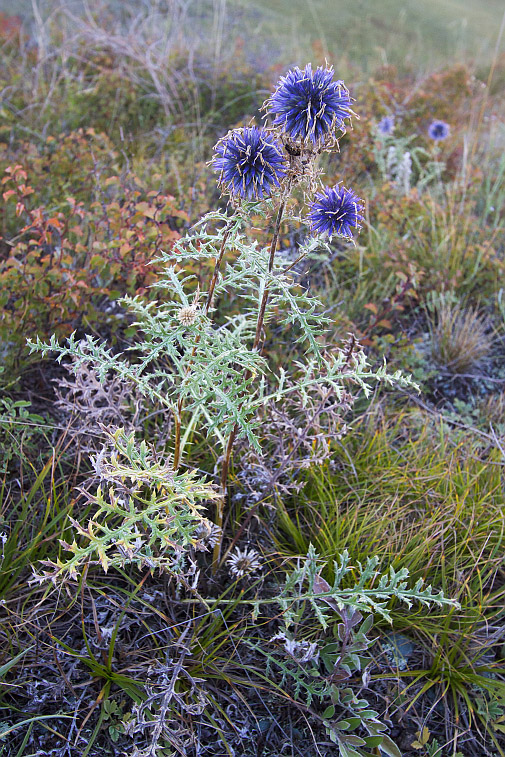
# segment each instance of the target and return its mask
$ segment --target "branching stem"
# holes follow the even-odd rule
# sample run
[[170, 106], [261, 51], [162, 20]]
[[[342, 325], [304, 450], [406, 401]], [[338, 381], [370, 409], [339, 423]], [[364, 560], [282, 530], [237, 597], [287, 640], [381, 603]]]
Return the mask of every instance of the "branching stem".
[[223, 236], [219, 254], [215, 266], [212, 278], [210, 282], [204, 309], [205, 315], [207, 316], [212, 303], [212, 299], [219, 274], [220, 268], [224, 255], [226, 243], [231, 232], [231, 230], [227, 229]]
[[[269, 292], [269, 286], [266, 281], [258, 314], [255, 338], [253, 346], [253, 350], [257, 350], [260, 344]], [[277, 248], [282, 218], [284, 211], [286, 202], [284, 199], [280, 204], [277, 216], [273, 235], [270, 248], [270, 254], [268, 268], [268, 273], [271, 274], [273, 269], [275, 254]]]
[[[223, 523], [223, 513], [227, 490], [227, 484], [231, 458], [233, 447], [239, 428], [238, 424], [235, 424], [227, 443], [222, 466], [220, 479], [221, 499], [218, 501], [216, 511], [216, 524], [221, 530]], [[252, 351], [261, 350], [261, 339], [269, 293], [269, 286], [266, 279], [258, 314], [254, 343], [253, 344]], [[278, 210], [271, 242], [268, 267], [268, 274], [270, 275], [273, 269], [275, 256], [278, 244], [281, 223], [287, 199], [283, 199]], [[213, 572], [215, 573], [219, 565], [222, 541], [222, 535], [214, 547], [213, 556]], [[251, 371], [246, 371], [245, 382], [251, 377]]]

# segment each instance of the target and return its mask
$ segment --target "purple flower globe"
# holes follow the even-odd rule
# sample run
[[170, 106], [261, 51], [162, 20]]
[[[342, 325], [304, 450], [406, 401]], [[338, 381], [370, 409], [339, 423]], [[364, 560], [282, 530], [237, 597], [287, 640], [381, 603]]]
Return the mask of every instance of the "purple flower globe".
[[430, 125], [428, 129], [428, 133], [429, 137], [435, 141], [440, 141], [444, 140], [448, 137], [450, 132], [450, 128], [448, 124], [443, 121], [439, 120], [434, 120]]
[[384, 116], [378, 124], [377, 129], [380, 134], [384, 136], [388, 136], [392, 134], [394, 130], [395, 125], [393, 116]]
[[352, 230], [362, 228], [364, 203], [353, 191], [342, 186], [331, 187], [326, 187], [317, 195], [310, 209], [309, 215], [312, 231], [318, 234], [336, 235], [352, 239]]
[[259, 200], [271, 195], [274, 190], [279, 187], [280, 183], [286, 172], [284, 155], [280, 143], [263, 129], [252, 127], [232, 130], [216, 144], [212, 165], [213, 169], [219, 173], [219, 183], [223, 190], [227, 192], [236, 199], [251, 200]]
[[323, 143], [328, 136], [333, 136], [336, 129], [343, 130], [345, 120], [353, 115], [351, 108], [351, 99], [348, 91], [343, 82], [333, 80], [333, 68], [318, 67], [313, 73], [311, 64], [307, 64], [304, 70], [295, 67], [279, 80], [276, 89], [266, 104], [267, 114], [273, 117], [273, 125], [279, 128], [292, 139], [310, 140], [313, 144]]

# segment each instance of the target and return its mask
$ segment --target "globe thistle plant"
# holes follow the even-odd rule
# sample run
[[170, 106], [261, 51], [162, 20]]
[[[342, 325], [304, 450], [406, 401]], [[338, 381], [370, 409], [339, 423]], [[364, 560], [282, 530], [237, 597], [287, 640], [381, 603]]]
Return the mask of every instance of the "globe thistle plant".
[[352, 239], [352, 230], [361, 228], [363, 220], [363, 202], [352, 190], [337, 186], [332, 188], [326, 187], [317, 195], [309, 211], [309, 217], [313, 232], [330, 236], [336, 235]]
[[318, 67], [313, 73], [310, 62], [303, 70], [296, 66], [280, 79], [274, 92], [265, 104], [267, 115], [273, 117], [273, 124], [287, 139], [304, 144], [308, 142], [319, 149], [335, 145], [337, 129], [345, 134], [345, 121], [354, 115], [351, 109], [351, 97], [342, 80], [334, 81], [333, 68]]
[[[219, 173], [219, 183], [223, 191], [229, 193], [233, 201], [267, 199], [277, 190], [279, 202], [268, 254], [267, 276], [272, 276], [284, 212], [293, 186], [303, 180], [312, 194], [317, 191], [315, 162], [319, 153], [338, 147], [337, 132], [345, 133], [346, 122], [353, 114], [350, 93], [341, 80], [334, 80], [333, 68], [318, 67], [314, 72], [310, 63], [302, 70], [296, 66], [280, 79], [275, 90], [265, 104], [266, 116], [273, 119], [272, 131], [251, 127], [231, 131], [217, 143], [212, 163], [214, 170]], [[325, 189], [317, 195], [309, 214], [310, 225], [316, 234], [337, 235], [352, 239], [352, 229], [359, 229], [362, 221], [363, 203], [352, 190], [337, 187]], [[253, 352], [261, 352], [264, 326], [270, 292], [270, 285], [266, 280], [259, 299], [254, 340], [252, 346]], [[221, 473], [221, 488], [225, 493], [233, 445], [240, 426], [236, 423], [227, 441]], [[223, 241], [214, 272], [215, 281], [223, 258], [225, 246]], [[217, 525], [222, 526], [222, 511], [217, 515]], [[245, 381], [251, 380], [252, 373], [246, 370]], [[219, 558], [219, 544], [215, 552], [215, 560]]]
[[441, 120], [434, 120], [428, 128], [428, 134], [431, 139], [435, 141], [443, 141], [448, 137], [450, 133], [450, 129], [449, 125], [445, 122]]
[[234, 200], [261, 200], [269, 197], [279, 187], [286, 173], [285, 160], [282, 147], [275, 138], [264, 129], [252, 127], [232, 130], [216, 144], [211, 166], [219, 175], [219, 184]]
[[395, 125], [394, 117], [387, 115], [382, 118], [377, 125], [377, 130], [381, 136], [391, 136], [393, 133]]
[[[314, 235], [350, 237], [363, 223], [363, 202], [354, 191], [343, 186], [321, 188], [314, 167], [319, 152], [338, 146], [337, 132], [343, 132], [352, 114], [350, 95], [342, 81], [334, 80], [332, 68], [303, 69], [293, 68], [279, 82], [267, 105], [274, 122], [272, 130], [252, 126], [230, 130], [216, 145], [211, 163], [221, 188], [240, 209], [234, 213], [225, 208], [209, 213], [167, 253], [157, 259], [166, 264], [164, 276], [157, 285], [161, 291], [160, 303], [147, 305], [139, 298], [125, 297], [124, 302], [137, 321], [139, 337], [131, 356], [116, 355], [89, 336], [85, 350], [71, 337], [67, 347], [60, 347], [55, 338], [48, 345], [36, 344], [33, 349], [75, 357], [79, 366], [83, 361], [96, 363], [102, 382], [113, 371], [136, 387], [140, 395], [165, 408], [172, 418], [173, 454], [170, 465], [175, 483], [190, 451], [192, 435], [203, 431], [217, 440], [221, 448], [218, 492], [205, 499], [216, 503], [214, 528], [186, 529], [184, 546], [196, 551], [213, 547], [213, 571], [225, 561], [231, 574], [238, 578], [256, 572], [262, 566], [259, 554], [253, 549], [237, 550], [221, 561], [224, 516], [230, 467], [236, 439], [242, 436], [259, 454], [263, 408], [272, 403], [287, 400], [293, 392], [330, 391], [341, 398], [348, 381], [368, 393], [370, 380], [402, 381], [400, 377], [370, 370], [364, 354], [353, 364], [348, 355], [327, 353], [321, 337], [329, 321], [318, 309], [318, 302], [296, 281], [296, 269], [276, 257], [284, 222], [300, 222], [298, 214], [290, 212], [295, 200], [291, 189], [304, 177], [309, 208], [306, 220]], [[296, 364], [293, 381], [282, 368], [278, 374], [269, 367], [268, 356], [263, 355], [265, 324], [274, 311], [288, 328], [295, 328], [296, 340], [306, 348], [307, 360]], [[272, 214], [272, 231], [266, 246], [247, 238], [249, 215]], [[232, 296], [245, 306], [231, 316], [222, 313], [216, 324], [214, 303]], [[299, 249], [295, 264], [313, 252], [320, 243], [310, 236]], [[194, 275], [195, 261], [215, 261], [206, 281]], [[148, 471], [155, 484], [154, 498], [158, 497], [159, 464], [153, 464]], [[144, 465], [145, 449], [138, 457]], [[134, 455], [130, 444], [125, 454]], [[200, 285], [204, 288], [200, 305]], [[191, 261], [186, 274], [185, 261]]]

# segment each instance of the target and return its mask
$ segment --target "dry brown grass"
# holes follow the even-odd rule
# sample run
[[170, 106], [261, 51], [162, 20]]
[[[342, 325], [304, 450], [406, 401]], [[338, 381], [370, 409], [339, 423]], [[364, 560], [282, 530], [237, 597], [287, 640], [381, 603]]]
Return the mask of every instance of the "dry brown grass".
[[489, 327], [485, 318], [480, 315], [476, 309], [470, 307], [466, 308], [459, 303], [451, 303], [444, 299], [440, 299], [434, 310], [434, 321], [430, 327], [431, 335], [431, 355], [434, 361], [442, 368], [456, 375], [470, 373], [489, 356], [491, 349], [491, 341], [488, 333]]

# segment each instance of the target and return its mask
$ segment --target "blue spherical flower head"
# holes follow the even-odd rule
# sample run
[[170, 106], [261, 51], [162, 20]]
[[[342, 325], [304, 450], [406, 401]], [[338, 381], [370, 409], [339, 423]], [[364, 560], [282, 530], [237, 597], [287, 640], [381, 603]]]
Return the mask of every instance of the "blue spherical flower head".
[[380, 134], [384, 136], [388, 136], [392, 134], [394, 130], [395, 125], [393, 116], [384, 116], [378, 124], [377, 129]]
[[345, 131], [344, 121], [353, 115], [349, 92], [342, 81], [333, 81], [333, 68], [318, 67], [313, 73], [311, 64], [307, 64], [304, 70], [295, 67], [279, 80], [276, 89], [266, 104], [267, 115], [274, 116], [273, 125], [283, 131], [285, 135], [293, 140], [310, 141], [313, 145], [324, 146], [328, 143], [334, 143], [336, 130]]
[[251, 200], [263, 199], [271, 195], [274, 190], [278, 188], [286, 172], [285, 163], [281, 145], [269, 134], [265, 130], [254, 127], [232, 130], [216, 144], [212, 165], [213, 169], [219, 173], [219, 183], [223, 190], [231, 195], [234, 199]]
[[448, 124], [443, 121], [439, 120], [434, 120], [430, 125], [428, 129], [428, 136], [435, 141], [440, 141], [444, 140], [448, 137], [450, 132], [450, 128]]
[[353, 191], [344, 187], [337, 186], [332, 188], [326, 187], [317, 195], [309, 211], [309, 217], [313, 232], [320, 234], [336, 235], [352, 239], [352, 230], [362, 228], [364, 203]]

